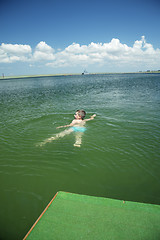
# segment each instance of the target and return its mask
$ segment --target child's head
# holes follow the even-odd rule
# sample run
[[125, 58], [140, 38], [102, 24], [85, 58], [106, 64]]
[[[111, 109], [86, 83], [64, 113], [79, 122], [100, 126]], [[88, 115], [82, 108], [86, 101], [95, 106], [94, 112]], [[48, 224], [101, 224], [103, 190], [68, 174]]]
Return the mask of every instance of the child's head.
[[80, 118], [81, 116], [82, 121], [85, 117], [86, 113], [84, 110], [77, 110], [76, 113], [77, 113]]

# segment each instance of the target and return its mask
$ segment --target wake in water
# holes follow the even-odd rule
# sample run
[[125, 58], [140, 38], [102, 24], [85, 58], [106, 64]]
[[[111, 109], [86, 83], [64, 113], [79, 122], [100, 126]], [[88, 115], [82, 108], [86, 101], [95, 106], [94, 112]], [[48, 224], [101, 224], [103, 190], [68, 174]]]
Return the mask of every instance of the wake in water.
[[81, 147], [82, 140], [82, 136], [83, 134], [86, 130], [85, 126], [86, 122], [94, 119], [96, 115], [97, 114], [92, 115], [89, 119], [86, 119], [84, 120], [86, 113], [84, 110], [77, 110], [74, 116], [75, 119], [68, 125], [60, 126], [56, 129], [66, 127], [70, 127], [70, 128], [63, 131], [45, 140], [36, 146], [42, 146], [46, 144], [47, 143], [52, 141], [63, 137], [70, 134], [70, 133], [74, 132], [76, 133], [75, 137], [75, 141], [74, 146], [77, 147]]

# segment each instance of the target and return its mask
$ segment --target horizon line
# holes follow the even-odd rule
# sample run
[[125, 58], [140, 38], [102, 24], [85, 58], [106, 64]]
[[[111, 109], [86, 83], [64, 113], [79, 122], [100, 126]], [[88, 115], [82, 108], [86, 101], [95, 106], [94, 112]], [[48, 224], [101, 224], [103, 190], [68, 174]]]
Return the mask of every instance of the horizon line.
[[6, 76], [3, 74], [0, 78], [0, 80], [10, 79], [21, 78], [27, 78], [34, 77], [32, 78], [41, 77], [49, 77], [64, 76], [85, 75], [94, 75], [103, 74], [101, 75], [110, 74], [134, 74], [141, 73], [139, 74], [146, 73], [160, 73], [160, 70], [150, 71], [152, 70], [148, 70], [146, 71], [130, 72], [104, 72], [88, 73], [65, 73], [49, 74], [43, 74], [27, 75], [20, 75], [10, 76]]

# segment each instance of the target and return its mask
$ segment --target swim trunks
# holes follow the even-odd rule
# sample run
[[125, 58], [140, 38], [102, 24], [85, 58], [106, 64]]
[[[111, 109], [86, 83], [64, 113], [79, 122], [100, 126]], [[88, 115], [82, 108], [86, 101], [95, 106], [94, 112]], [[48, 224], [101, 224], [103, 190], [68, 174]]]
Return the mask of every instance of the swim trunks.
[[70, 128], [75, 132], [85, 132], [87, 130], [85, 129], [87, 128], [78, 126], [74, 126]]

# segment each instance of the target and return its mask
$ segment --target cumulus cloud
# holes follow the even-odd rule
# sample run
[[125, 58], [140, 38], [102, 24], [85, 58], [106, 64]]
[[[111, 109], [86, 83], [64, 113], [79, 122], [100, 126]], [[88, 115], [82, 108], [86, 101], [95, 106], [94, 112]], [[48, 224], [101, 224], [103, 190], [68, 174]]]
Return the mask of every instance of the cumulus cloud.
[[90, 66], [88, 65], [104, 66], [109, 63], [121, 65], [126, 64], [129, 66], [133, 64], [135, 65], [139, 63], [145, 64], [152, 63], [152, 66], [156, 66], [157, 62], [160, 61], [160, 49], [154, 49], [152, 44], [146, 42], [145, 36], [142, 36], [140, 40], [135, 41], [132, 47], [120, 42], [120, 39], [113, 38], [110, 42], [106, 43], [96, 43], [92, 42], [87, 45], [81, 45], [78, 43], [73, 43], [64, 49], [57, 49], [57, 52], [50, 46], [43, 41], [39, 42], [33, 51], [29, 45], [7, 44], [2, 43], [0, 47], [0, 63], [10, 63], [18, 61], [24, 61], [32, 63], [41, 62], [43, 61], [45, 65], [55, 68], [60, 68], [70, 66], [74, 67], [77, 66]]
[[20, 45], [16, 44], [6, 44], [2, 43], [1, 48], [1, 50], [3, 50], [8, 53], [12, 54], [16, 54], [23, 55], [21, 54], [31, 53], [31, 47], [28, 45], [24, 45], [18, 44]]
[[36, 50], [37, 51], [39, 51], [47, 53], [48, 52], [49, 53], [55, 51], [52, 49], [53, 48], [48, 45], [43, 41], [41, 41], [38, 45], [37, 43]]
[[32, 60], [37, 61], [44, 61], [46, 60], [47, 61], [56, 59], [55, 58], [54, 53], [54, 49], [45, 43], [45, 42], [42, 41], [36, 46], [35, 51], [33, 55]]
[[47, 66], [57, 67], [68, 66], [72, 65], [73, 66], [81, 64], [84, 65], [89, 65], [96, 64], [105, 65], [109, 62], [115, 64], [113, 63], [124, 64], [134, 64], [138, 62], [146, 63], [149, 62], [156, 63], [159, 58], [160, 61], [160, 49], [155, 50], [151, 44], [147, 43], [143, 35], [140, 40], [135, 41], [134, 46], [130, 47], [125, 44], [122, 44], [119, 39], [114, 38], [108, 43], [94, 43], [92, 42], [88, 45], [81, 45], [77, 43], [73, 43], [62, 51], [56, 54], [55, 61], [48, 63], [47, 62]]
[[30, 46], [29, 45], [13, 44], [8, 44], [2, 43], [0, 47], [0, 62], [5, 63], [11, 63], [17, 61], [27, 61], [31, 56], [32, 50]]
[[33, 53], [31, 48], [29, 45], [13, 44], [8, 44], [2, 43], [0, 47], [0, 62], [3, 63], [10, 63], [18, 61], [26, 62], [31, 61], [45, 61], [54, 60], [55, 58], [54, 53], [54, 49], [45, 43], [46, 42], [40, 41], [42, 42], [38, 43]]

